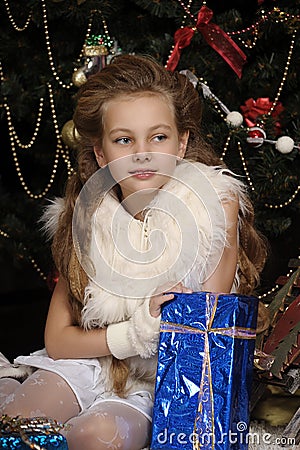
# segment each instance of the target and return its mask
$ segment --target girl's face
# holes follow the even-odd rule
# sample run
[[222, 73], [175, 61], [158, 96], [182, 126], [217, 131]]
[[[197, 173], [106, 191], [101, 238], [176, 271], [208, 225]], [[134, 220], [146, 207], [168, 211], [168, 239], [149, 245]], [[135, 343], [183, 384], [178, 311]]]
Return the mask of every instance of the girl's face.
[[116, 182], [120, 185], [124, 199], [131, 194], [144, 190], [151, 191], [161, 188], [172, 174], [175, 168], [177, 160], [184, 157], [188, 138], [188, 132], [179, 136], [172, 108], [166, 98], [157, 94], [145, 94], [133, 97], [124, 96], [110, 101], [106, 104], [103, 120], [103, 138], [101, 146], [95, 146], [94, 150], [98, 164], [101, 168], [108, 164], [111, 173]]

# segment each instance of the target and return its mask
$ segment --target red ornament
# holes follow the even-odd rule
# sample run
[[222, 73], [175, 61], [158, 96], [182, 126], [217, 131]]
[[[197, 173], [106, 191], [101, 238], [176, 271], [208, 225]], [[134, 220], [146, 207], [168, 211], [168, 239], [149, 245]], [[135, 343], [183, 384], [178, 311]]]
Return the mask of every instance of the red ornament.
[[262, 128], [258, 127], [251, 127], [249, 130], [247, 139], [247, 143], [251, 146], [255, 148], [257, 148], [261, 146], [264, 142], [264, 139], [266, 139], [266, 134], [264, 130]]
[[[252, 98], [246, 100], [244, 105], [240, 106], [243, 115], [246, 123], [248, 127], [253, 127], [257, 125], [258, 119], [265, 115], [269, 113], [274, 103], [268, 99], [270, 98], [259, 98], [255, 100]], [[270, 115], [273, 119], [277, 119], [275, 125], [275, 131], [276, 135], [280, 134], [281, 130], [281, 126], [279, 120], [281, 113], [285, 110], [281, 102], [278, 102]]]

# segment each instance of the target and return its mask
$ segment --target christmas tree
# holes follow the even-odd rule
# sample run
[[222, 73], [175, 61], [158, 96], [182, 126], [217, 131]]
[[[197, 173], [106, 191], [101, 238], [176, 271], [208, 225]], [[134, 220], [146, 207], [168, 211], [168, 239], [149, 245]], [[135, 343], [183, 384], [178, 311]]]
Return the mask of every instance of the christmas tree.
[[76, 148], [71, 121], [77, 89], [93, 71], [98, 70], [118, 53], [144, 53], [152, 55], [171, 70], [184, 70], [194, 83], [204, 103], [203, 133], [230, 169], [244, 177], [255, 207], [257, 228], [269, 238], [271, 245], [271, 261], [278, 266], [267, 265], [262, 285], [262, 291], [270, 288], [291, 257], [297, 257], [299, 248], [299, 234], [297, 230], [300, 205], [299, 105], [300, 79], [297, 75], [300, 53], [298, 30], [300, 26], [300, 0], [242, 2], [238, 0], [225, 2], [189, 0], [96, 0], [5, 0], [0, 4], [1, 114], [1, 137], [2, 141], [0, 191], [0, 245], [3, 265], [14, 266], [17, 274], [22, 274], [25, 265], [33, 274], [29, 282], [39, 286], [52, 280], [52, 265], [49, 245], [40, 230], [38, 221], [49, 198], [62, 195], [67, 177], [73, 171]]

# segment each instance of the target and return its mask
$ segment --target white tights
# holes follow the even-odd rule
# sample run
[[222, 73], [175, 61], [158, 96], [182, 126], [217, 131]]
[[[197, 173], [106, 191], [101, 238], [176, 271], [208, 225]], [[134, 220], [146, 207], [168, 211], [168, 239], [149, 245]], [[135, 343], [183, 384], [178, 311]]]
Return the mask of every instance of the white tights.
[[16, 380], [8, 378], [0, 379], [0, 413], [13, 417], [19, 415], [23, 417], [48, 417], [69, 425], [60, 432], [67, 438], [69, 450], [102, 450], [106, 449], [115, 450], [140, 450], [146, 446], [150, 432], [150, 422], [143, 414], [128, 405], [108, 400], [99, 403], [88, 410], [80, 414], [80, 407], [72, 390], [63, 378], [52, 372], [44, 370], [37, 370], [21, 384]]

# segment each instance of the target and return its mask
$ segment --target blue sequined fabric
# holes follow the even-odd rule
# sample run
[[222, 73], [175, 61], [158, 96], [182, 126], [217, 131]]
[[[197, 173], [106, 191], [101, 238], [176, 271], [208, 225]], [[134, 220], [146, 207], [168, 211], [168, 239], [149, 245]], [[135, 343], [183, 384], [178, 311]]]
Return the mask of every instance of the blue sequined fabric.
[[[67, 442], [63, 436], [59, 434], [33, 434], [29, 436], [30, 442], [37, 445], [46, 450], [68, 450]], [[28, 450], [30, 447], [22, 441], [21, 437], [17, 436], [10, 435], [0, 437], [0, 449], [21, 450]]]

